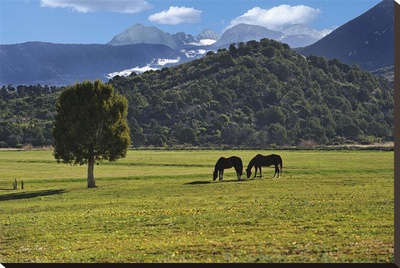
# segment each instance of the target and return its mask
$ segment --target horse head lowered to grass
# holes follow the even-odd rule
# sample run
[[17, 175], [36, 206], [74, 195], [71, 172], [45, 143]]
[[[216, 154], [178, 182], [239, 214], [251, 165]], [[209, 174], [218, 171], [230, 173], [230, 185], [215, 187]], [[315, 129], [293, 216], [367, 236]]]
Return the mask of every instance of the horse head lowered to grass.
[[240, 181], [243, 170], [243, 166], [241, 158], [236, 156], [232, 156], [227, 158], [224, 157], [220, 157], [217, 162], [216, 161], [215, 168], [213, 174], [213, 181], [215, 181], [217, 177], [218, 175], [221, 182], [223, 178], [224, 169], [228, 169], [234, 167], [235, 171], [236, 171], [238, 180]]
[[262, 176], [262, 172], [261, 167], [263, 166], [268, 167], [272, 165], [276, 166], [275, 167], [275, 172], [273, 177], [274, 179], [277, 175], [277, 178], [279, 178], [281, 173], [282, 173], [282, 159], [280, 155], [274, 154], [263, 156], [265, 155], [257, 154], [256, 156], [251, 159], [246, 170], [247, 176], [248, 179], [251, 175], [251, 170], [254, 165], [255, 169], [255, 173], [253, 179], [256, 177], [258, 168], [260, 173], [259, 177], [261, 178]]

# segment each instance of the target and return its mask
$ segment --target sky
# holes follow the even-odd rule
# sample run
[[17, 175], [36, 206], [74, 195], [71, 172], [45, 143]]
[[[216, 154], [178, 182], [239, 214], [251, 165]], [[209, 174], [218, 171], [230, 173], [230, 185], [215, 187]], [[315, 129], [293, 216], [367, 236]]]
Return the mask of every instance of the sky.
[[154, 26], [165, 32], [172, 34], [182, 32], [196, 36], [206, 29], [212, 29], [221, 35], [227, 29], [239, 23], [245, 23], [263, 26], [272, 30], [279, 30], [287, 26], [300, 23], [317, 30], [328, 29], [334, 29], [359, 16], [378, 4], [382, 0], [0, 0], [0, 44], [13, 44], [34, 41], [73, 44], [105, 44], [118, 34], [138, 23], [147, 26]]

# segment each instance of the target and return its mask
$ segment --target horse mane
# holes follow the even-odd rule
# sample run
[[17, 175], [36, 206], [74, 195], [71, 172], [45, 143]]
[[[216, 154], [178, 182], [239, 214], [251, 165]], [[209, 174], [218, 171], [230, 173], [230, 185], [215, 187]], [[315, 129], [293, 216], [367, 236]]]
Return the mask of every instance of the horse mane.
[[[246, 170], [250, 170], [255, 164], [254, 164], [256, 157], [253, 157], [250, 161], [247, 168], [246, 169]], [[260, 155], [262, 154], [258, 154], [256, 156]]]
[[215, 170], [216, 172], [218, 165], [219, 165], [221, 161], [224, 157], [220, 157], [217, 161], [215, 165], [214, 171]]

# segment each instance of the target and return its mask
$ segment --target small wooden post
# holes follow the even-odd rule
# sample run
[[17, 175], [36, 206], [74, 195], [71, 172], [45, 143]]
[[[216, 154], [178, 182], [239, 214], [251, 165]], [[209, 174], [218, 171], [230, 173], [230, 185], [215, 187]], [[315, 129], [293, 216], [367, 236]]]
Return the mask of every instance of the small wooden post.
[[24, 189], [24, 183], [25, 182], [21, 181], [21, 189]]
[[13, 189], [16, 190], [17, 188], [17, 181], [15, 177], [15, 180], [13, 184]]

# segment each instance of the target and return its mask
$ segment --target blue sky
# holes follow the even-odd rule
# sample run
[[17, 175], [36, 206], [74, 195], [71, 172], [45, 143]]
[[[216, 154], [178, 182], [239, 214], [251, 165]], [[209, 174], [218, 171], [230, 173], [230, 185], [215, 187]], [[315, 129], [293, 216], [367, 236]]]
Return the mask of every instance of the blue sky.
[[153, 26], [170, 33], [184, 32], [188, 34], [197, 35], [205, 29], [212, 29], [219, 33], [240, 22], [261, 25], [277, 31], [286, 25], [301, 23], [318, 30], [326, 28], [333, 29], [362, 14], [380, 2], [381, 0], [220, 0], [86, 0], [0, 0], [0, 44], [11, 44], [35, 41], [58, 43], [93, 44], [104, 44], [108, 42], [116, 35], [135, 24], [140, 23], [146, 26]]

